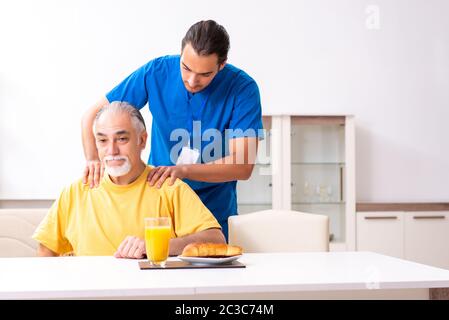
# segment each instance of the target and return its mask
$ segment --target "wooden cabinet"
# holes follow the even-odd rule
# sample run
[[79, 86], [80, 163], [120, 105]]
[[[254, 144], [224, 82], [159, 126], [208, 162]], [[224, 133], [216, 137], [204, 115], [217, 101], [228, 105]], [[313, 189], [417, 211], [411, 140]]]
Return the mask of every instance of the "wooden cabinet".
[[298, 211], [328, 215], [330, 223], [331, 249], [337, 244], [351, 250], [355, 250], [355, 180], [354, 119], [350, 116], [311, 117], [299, 116], [291, 116], [290, 121], [290, 161], [288, 165], [290, 169], [291, 208]]
[[363, 212], [357, 214], [357, 249], [360, 251], [370, 251], [400, 258], [404, 258], [404, 233], [403, 212]]
[[447, 269], [449, 269], [449, 212], [438, 212], [410, 212], [405, 215], [405, 238], [404, 249], [405, 259], [431, 265]]
[[[372, 251], [420, 263], [442, 268], [449, 269], [449, 211], [373, 211], [369, 212], [357, 212], [357, 251]], [[407, 204], [402, 207], [407, 210]]]
[[239, 215], [265, 209], [293, 210], [329, 216], [331, 240], [330, 246], [331, 250], [355, 250], [355, 141], [354, 118], [350, 116], [318, 116], [285, 115], [281, 116], [264, 116], [265, 139], [260, 142], [258, 152], [258, 158], [251, 178], [247, 181], [239, 181], [237, 189]]

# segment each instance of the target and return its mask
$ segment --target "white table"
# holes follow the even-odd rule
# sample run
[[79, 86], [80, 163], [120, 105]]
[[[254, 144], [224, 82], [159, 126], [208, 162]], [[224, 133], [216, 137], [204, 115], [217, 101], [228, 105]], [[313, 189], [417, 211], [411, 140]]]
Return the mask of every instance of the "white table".
[[15, 258], [0, 258], [0, 299], [73, 298], [139, 298], [162, 299], [289, 299], [312, 298], [322, 299], [335, 298], [383, 298], [411, 298], [428, 299], [430, 288], [449, 287], [449, 271], [369, 252], [329, 252], [321, 253], [244, 254], [239, 260], [248, 266], [244, 269], [194, 269], [172, 270], [139, 270], [138, 260], [117, 259], [110, 257]]

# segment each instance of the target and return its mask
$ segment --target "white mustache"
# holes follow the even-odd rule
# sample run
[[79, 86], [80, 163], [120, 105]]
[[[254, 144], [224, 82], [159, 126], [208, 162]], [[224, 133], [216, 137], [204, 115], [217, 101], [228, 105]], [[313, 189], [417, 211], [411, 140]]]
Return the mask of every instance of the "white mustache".
[[106, 161], [110, 161], [125, 160], [125, 161], [129, 159], [128, 158], [124, 156], [105, 156], [104, 159]]

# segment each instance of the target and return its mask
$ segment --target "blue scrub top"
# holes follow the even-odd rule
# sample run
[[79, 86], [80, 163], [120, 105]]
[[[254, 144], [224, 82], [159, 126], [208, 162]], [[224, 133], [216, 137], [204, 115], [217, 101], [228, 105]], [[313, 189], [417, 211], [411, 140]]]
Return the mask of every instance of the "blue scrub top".
[[[181, 138], [183, 132], [190, 135], [190, 146], [199, 149], [201, 156], [197, 163], [203, 163], [229, 155], [228, 144], [230, 139], [238, 137], [263, 137], [260, 96], [256, 82], [245, 72], [229, 64], [220, 71], [206, 88], [195, 94], [189, 93], [182, 82], [179, 55], [159, 57], [148, 62], [130, 75], [106, 95], [108, 101], [125, 101], [140, 109], [148, 103], [152, 117], [151, 148], [148, 163], [155, 166], [166, 166], [176, 164], [176, 159], [182, 146], [188, 144], [187, 139]], [[224, 235], [228, 238], [227, 220], [229, 216], [238, 214], [237, 207], [236, 181], [217, 183], [198, 182], [186, 179], [185, 180], [222, 225]], [[234, 129], [226, 133], [225, 129]], [[220, 136], [215, 135], [220, 132]]]

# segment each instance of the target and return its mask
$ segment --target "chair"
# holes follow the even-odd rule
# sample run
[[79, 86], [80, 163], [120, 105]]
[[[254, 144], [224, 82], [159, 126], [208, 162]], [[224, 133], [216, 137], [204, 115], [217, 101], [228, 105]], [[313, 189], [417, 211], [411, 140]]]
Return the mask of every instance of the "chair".
[[323, 215], [304, 213], [295, 211], [277, 210], [266, 210], [252, 213], [232, 216], [228, 218], [229, 234], [229, 244], [241, 246], [245, 252], [282, 252], [329, 251], [329, 218]]
[[38, 225], [48, 212], [48, 209], [36, 209], [0, 209], [0, 257], [29, 257], [36, 256], [37, 248], [37, 242], [31, 238], [32, 235]]

